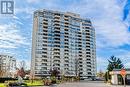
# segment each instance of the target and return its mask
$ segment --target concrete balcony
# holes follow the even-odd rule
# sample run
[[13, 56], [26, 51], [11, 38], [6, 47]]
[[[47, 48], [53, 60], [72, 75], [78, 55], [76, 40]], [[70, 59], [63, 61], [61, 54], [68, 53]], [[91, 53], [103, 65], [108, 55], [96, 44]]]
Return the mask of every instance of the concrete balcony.
[[60, 22], [58, 21], [56, 21], [55, 20], [54, 25], [59, 25], [60, 27]]
[[68, 62], [69, 58], [70, 57], [65, 57], [64, 60], [66, 61], [67, 60]]
[[44, 23], [48, 24], [48, 21], [43, 20], [43, 25]]
[[53, 54], [53, 56], [60, 56], [60, 54]]
[[54, 25], [55, 30], [57, 27], [60, 31], [60, 27], [62, 26], [58, 25]]
[[60, 41], [60, 39], [53, 39], [56, 41]]
[[48, 24], [43, 24], [43, 29], [48, 29]]
[[69, 23], [70, 22], [66, 21], [65, 20], [64, 25], [69, 25]]
[[87, 29], [91, 29], [93, 27], [91, 26], [84, 26], [86, 30]]
[[60, 56], [54, 56], [54, 58], [52, 59], [59, 61], [60, 61]]
[[65, 24], [64, 28], [65, 26], [65, 28], [69, 28], [69, 25]]
[[59, 35], [60, 37], [60, 33], [55, 31], [54, 34], [55, 35]]
[[55, 31], [59, 32], [60, 30], [60, 28], [54, 28], [54, 32], [57, 32]]
[[60, 22], [60, 19], [56, 18], [54, 20], [54, 24], [56, 22]]
[[58, 14], [59, 15], [55, 14], [54, 17], [55, 18], [59, 18], [62, 17]]
[[64, 20], [69, 20], [69, 17], [64, 17]]
[[[64, 51], [64, 53], [69, 53], [69, 51]], [[68, 56], [70, 55], [64, 54], [64, 56]]]
[[61, 63], [60, 60], [54, 60], [53, 63], [56, 64], [60, 64]]
[[60, 68], [60, 64], [54, 64], [53, 66], [56, 68]]
[[[68, 64], [69, 65], [69, 62], [65, 62], [64, 64]], [[68, 67], [69, 67], [70, 66], [68, 66]]]
[[66, 27], [64, 28], [69, 30], [69, 27]]

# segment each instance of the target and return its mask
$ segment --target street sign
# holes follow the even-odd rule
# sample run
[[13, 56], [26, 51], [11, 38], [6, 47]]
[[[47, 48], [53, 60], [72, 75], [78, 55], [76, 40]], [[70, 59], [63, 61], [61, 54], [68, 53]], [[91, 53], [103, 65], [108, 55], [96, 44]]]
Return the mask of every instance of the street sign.
[[125, 80], [126, 74], [126, 70], [125, 69], [121, 69], [120, 73], [123, 78], [124, 83], [124, 87], [126, 87]]
[[126, 70], [125, 69], [121, 69], [120, 73], [122, 76], [123, 78], [126, 74]]

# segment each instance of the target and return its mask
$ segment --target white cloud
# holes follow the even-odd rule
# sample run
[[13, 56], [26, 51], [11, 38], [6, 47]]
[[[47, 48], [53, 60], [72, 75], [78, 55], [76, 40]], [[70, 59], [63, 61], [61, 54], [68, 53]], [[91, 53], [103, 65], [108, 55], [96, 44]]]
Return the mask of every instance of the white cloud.
[[130, 44], [130, 35], [128, 31], [127, 30], [128, 28], [122, 20], [123, 14], [122, 16], [123, 12], [123, 6], [117, 4], [116, 0], [92, 0], [94, 1], [88, 0], [82, 0], [81, 2], [73, 4], [69, 7], [68, 8], [74, 12], [80, 13], [81, 15], [85, 17], [89, 17], [91, 19], [94, 26], [96, 30], [97, 42], [97, 47], [116, 47], [121, 46], [125, 44]]
[[9, 25], [5, 24], [4, 25], [0, 25], [0, 48], [16, 48], [22, 45], [28, 45], [29, 43], [28, 44], [25, 38], [26, 37], [23, 37], [20, 33], [20, 32], [15, 24], [11, 23]]
[[123, 53], [125, 54], [120, 54], [116, 57], [119, 57], [122, 61], [125, 67], [126, 68], [130, 68], [130, 52], [128, 51], [126, 52]]
[[40, 1], [41, 0], [27, 0], [28, 3], [36, 3]]
[[28, 7], [23, 8], [25, 9], [21, 8], [15, 8], [15, 14], [17, 15], [18, 14], [22, 14], [23, 13], [27, 15], [28, 16], [32, 14], [33, 14], [33, 13], [36, 9], [37, 8]]
[[17, 20], [19, 20], [19, 18], [15, 15], [12, 17]]

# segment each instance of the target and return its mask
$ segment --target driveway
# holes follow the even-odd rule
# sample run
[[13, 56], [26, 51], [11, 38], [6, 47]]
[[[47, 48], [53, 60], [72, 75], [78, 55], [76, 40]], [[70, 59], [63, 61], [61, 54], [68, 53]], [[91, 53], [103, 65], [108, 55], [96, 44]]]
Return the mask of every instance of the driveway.
[[[83, 81], [79, 82], [71, 82], [73, 83], [69, 82], [71, 83], [67, 82], [69, 83], [64, 83], [56, 85], [48, 86], [41, 86], [44, 87], [123, 87], [125, 86], [113, 85], [105, 84], [104, 82], [100, 81]], [[126, 86], [126, 87], [130, 87], [130, 86]]]

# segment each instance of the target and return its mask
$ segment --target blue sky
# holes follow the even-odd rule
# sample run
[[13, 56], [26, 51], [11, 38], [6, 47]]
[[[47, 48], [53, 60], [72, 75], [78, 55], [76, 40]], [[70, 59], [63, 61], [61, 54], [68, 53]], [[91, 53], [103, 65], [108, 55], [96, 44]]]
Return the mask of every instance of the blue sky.
[[125, 66], [125, 67], [130, 68], [130, 0], [21, 0], [14, 0], [15, 4], [15, 12], [14, 16], [10, 17], [0, 15], [0, 53], [9, 54], [14, 56], [18, 61], [21, 60], [26, 60], [26, 63], [28, 67], [30, 66], [31, 56], [31, 41], [32, 35], [33, 11], [37, 10], [38, 9], [43, 9], [56, 10], [65, 12], [66, 11], [77, 13], [81, 15], [81, 17], [86, 18], [90, 18], [96, 31], [96, 35], [97, 55], [97, 70], [105, 70], [108, 63], [107, 58], [108, 60], [111, 55], [114, 55], [120, 58], [123, 62]]

